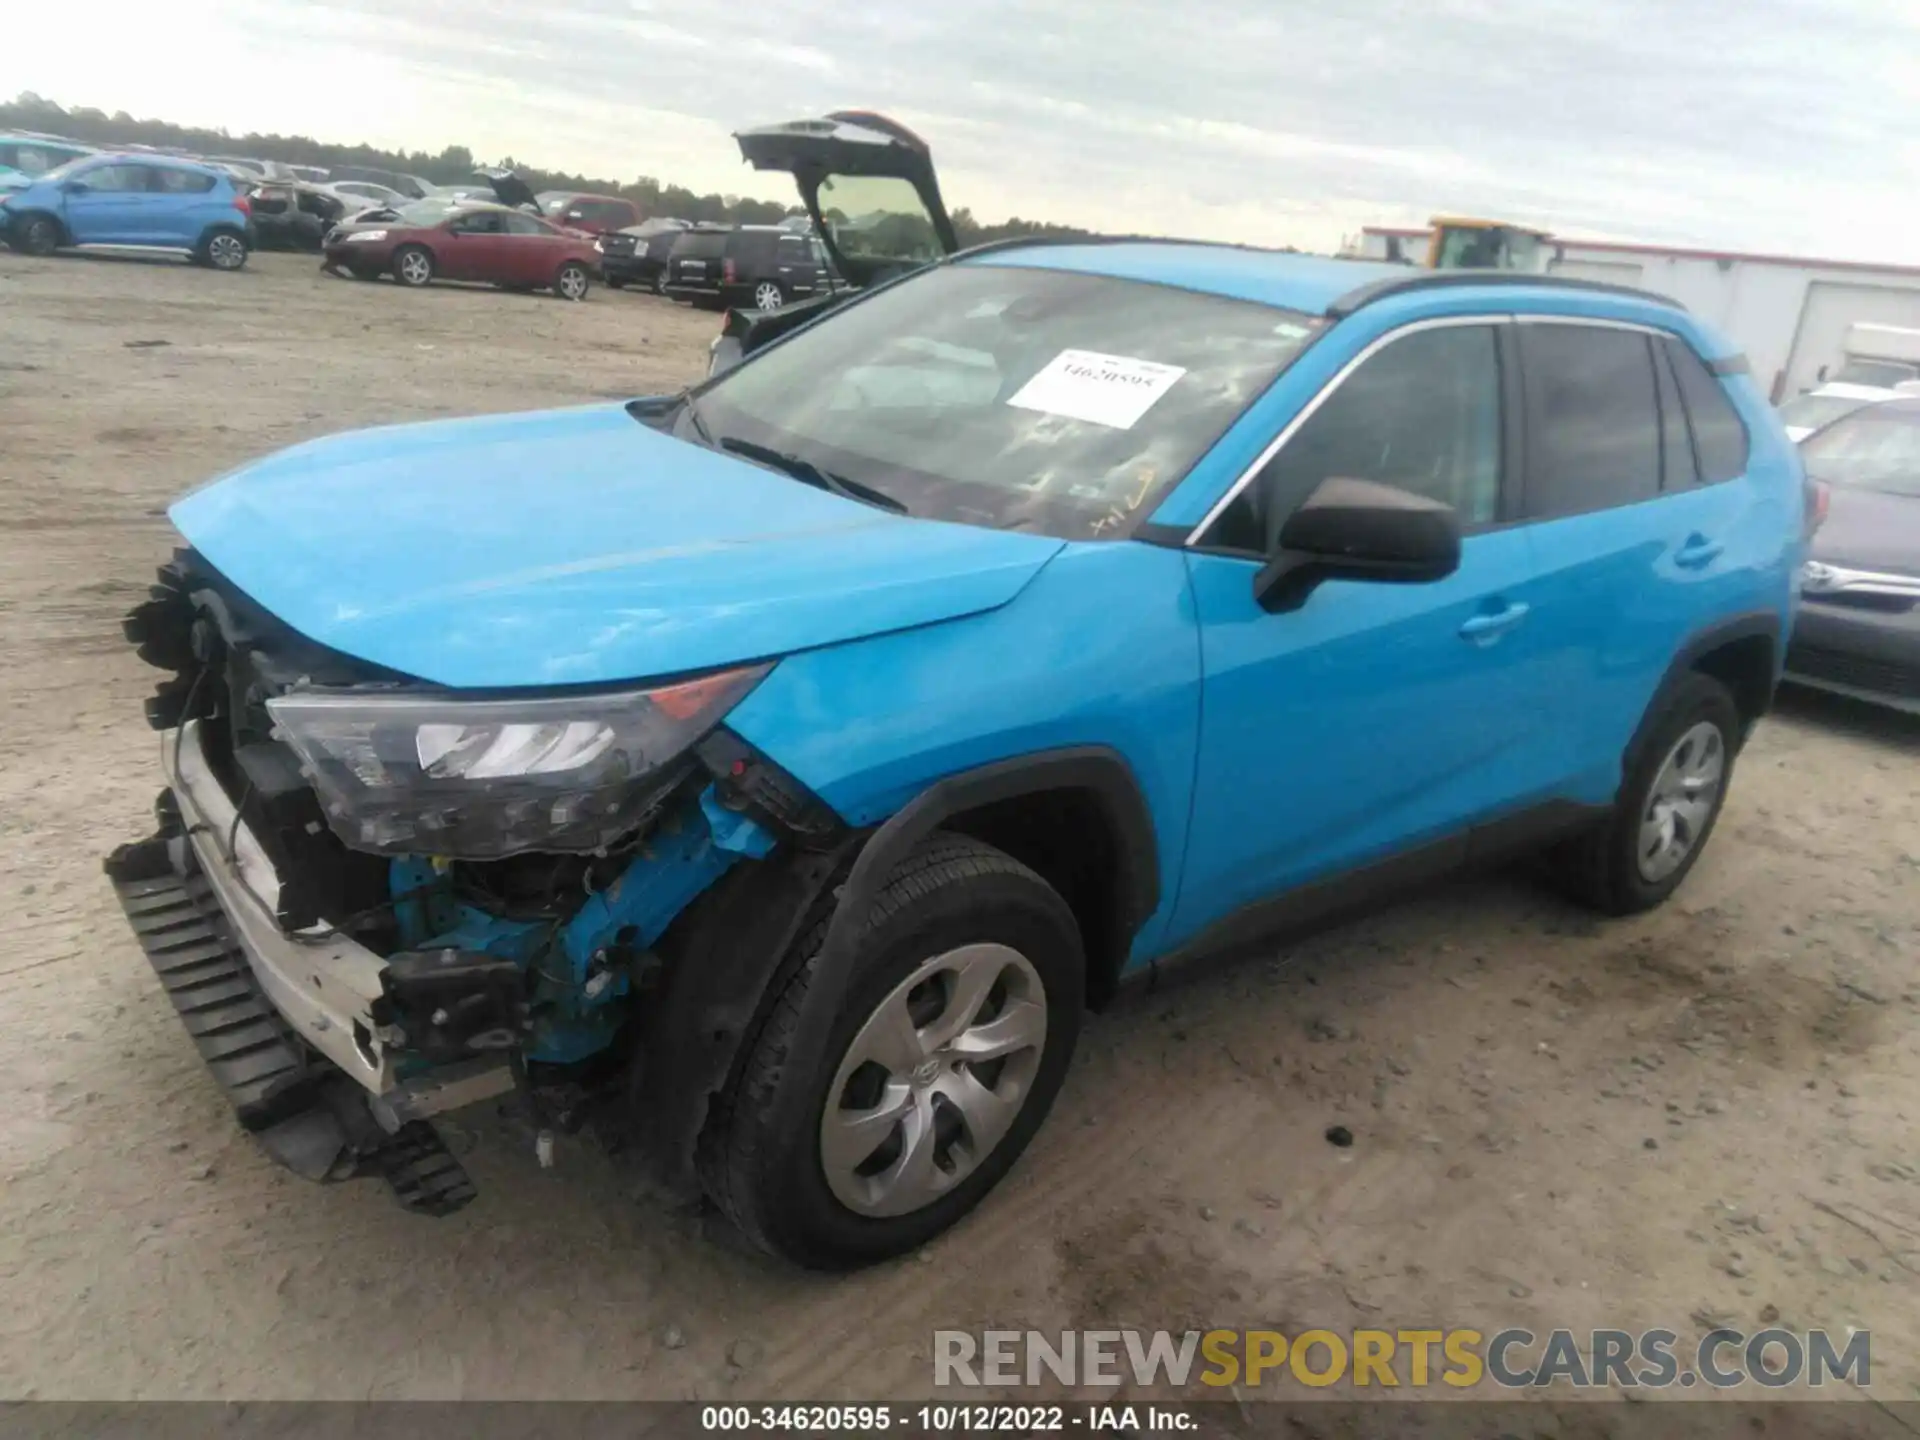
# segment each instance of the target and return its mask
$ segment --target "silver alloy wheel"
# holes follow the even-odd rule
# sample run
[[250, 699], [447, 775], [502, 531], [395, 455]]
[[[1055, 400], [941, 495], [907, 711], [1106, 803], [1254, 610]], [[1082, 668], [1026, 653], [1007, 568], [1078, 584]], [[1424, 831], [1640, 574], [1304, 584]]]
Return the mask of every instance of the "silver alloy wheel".
[[586, 271], [578, 265], [567, 265], [560, 273], [557, 289], [563, 298], [574, 301], [580, 300], [587, 292], [589, 282]]
[[208, 246], [208, 258], [213, 267], [220, 270], [237, 270], [244, 264], [246, 257], [245, 245], [239, 237], [231, 234], [221, 233], [212, 237]]
[[432, 269], [431, 260], [425, 252], [418, 250], [409, 250], [401, 256], [398, 265], [400, 278], [407, 284], [417, 286], [426, 284], [431, 278]]
[[779, 309], [784, 302], [784, 296], [779, 286], [772, 281], [762, 281], [756, 286], [754, 294], [756, 308], [766, 310]]
[[1005, 1137], [1029, 1097], [1047, 1040], [1048, 1014], [1044, 987], [1030, 960], [1008, 946], [984, 943], [959, 947], [924, 961], [883, 999], [856, 1033], [839, 1066], [820, 1121], [820, 1157], [829, 1188], [841, 1203], [862, 1216], [903, 1216], [933, 1203], [972, 1173]]
[[1658, 884], [1673, 874], [1694, 850], [1719, 801], [1726, 770], [1726, 745], [1719, 727], [1704, 720], [1690, 727], [1676, 742], [1655, 776], [1639, 829], [1637, 860], [1640, 874], [1646, 882]]

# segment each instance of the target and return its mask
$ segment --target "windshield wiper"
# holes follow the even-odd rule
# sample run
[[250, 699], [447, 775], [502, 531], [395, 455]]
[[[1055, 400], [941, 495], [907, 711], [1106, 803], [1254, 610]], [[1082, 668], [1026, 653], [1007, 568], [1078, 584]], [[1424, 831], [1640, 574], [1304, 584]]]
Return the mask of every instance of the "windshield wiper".
[[728, 436], [719, 441], [718, 448], [782, 472], [797, 480], [838, 495], [867, 503], [894, 513], [908, 514], [908, 506], [895, 497], [874, 487], [824, 470], [803, 458], [746, 440]]

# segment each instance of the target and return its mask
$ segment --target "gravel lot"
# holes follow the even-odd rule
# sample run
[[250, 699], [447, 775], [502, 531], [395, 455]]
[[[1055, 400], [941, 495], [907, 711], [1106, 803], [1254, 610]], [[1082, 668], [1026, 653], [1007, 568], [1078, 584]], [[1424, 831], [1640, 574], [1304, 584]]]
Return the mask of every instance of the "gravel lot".
[[[321, 277], [311, 259], [267, 254], [233, 277], [168, 263], [0, 257], [0, 653], [9, 701], [0, 724], [0, 1091], [0, 1395], [57, 1397], [825, 1397], [927, 1394], [932, 1329], [1126, 1325], [1669, 1327], [1689, 1338], [1716, 1323], [1871, 1328], [1876, 1398], [1920, 1397], [1920, 1063], [1914, 959], [1920, 932], [1920, 723], [1791, 695], [1746, 753], [1717, 839], [1676, 902], [1645, 919], [1600, 925], [1511, 876], [1435, 892], [1262, 962], [1215, 970], [1094, 1020], [1057, 1112], [1013, 1178], [971, 1221], [914, 1260], [835, 1282], [744, 1256], [704, 1220], [635, 1196], [595, 1149], [563, 1139], [555, 1171], [540, 1172], [523, 1137], [490, 1117], [457, 1131], [482, 1198], [441, 1223], [403, 1215], [378, 1182], [314, 1188], [276, 1168], [240, 1134], [121, 920], [98, 863], [115, 842], [145, 834], [160, 774], [140, 706], [155, 678], [120, 641], [118, 623], [172, 543], [161, 509], [174, 494], [247, 458], [328, 430], [435, 415], [569, 403], [671, 387], [698, 375], [716, 317], [599, 289], [583, 304], [442, 286], [419, 292]], [[1335, 1123], [1352, 1129], [1351, 1149], [1322, 1139]]]

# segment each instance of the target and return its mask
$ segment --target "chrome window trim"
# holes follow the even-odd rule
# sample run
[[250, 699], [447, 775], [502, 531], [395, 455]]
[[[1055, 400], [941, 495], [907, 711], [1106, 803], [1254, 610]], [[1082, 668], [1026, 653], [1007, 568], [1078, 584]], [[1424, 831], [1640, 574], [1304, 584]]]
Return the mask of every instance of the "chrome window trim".
[[[1622, 320], [1606, 317], [1579, 316], [1533, 313], [1511, 317], [1516, 323], [1532, 325], [1556, 325], [1633, 331], [1660, 338], [1676, 338], [1685, 342], [1685, 337], [1678, 331], [1657, 326], [1643, 322]], [[1702, 357], [1701, 364], [1710, 367], [1712, 363]]]
[[[1359, 366], [1384, 349], [1408, 335], [1437, 329], [1510, 324], [1521, 318], [1509, 312], [1435, 316], [1412, 321], [1377, 336], [1335, 373], [1256, 457], [1194, 527], [1185, 542], [1185, 548], [1202, 548], [1207, 531], [1295, 434]], [[1541, 316], [1540, 320], [1551, 321], [1559, 317]]]

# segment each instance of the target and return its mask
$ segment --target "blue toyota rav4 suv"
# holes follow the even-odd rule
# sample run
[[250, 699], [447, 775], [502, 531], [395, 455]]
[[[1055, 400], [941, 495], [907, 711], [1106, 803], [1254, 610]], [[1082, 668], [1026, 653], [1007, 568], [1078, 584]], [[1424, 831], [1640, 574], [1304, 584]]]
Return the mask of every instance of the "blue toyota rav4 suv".
[[917, 1246], [977, 1204], [1030, 1142], [1066, 1075], [1084, 1013], [1154, 966], [1270, 936], [1370, 894], [1518, 848], [1549, 854], [1572, 890], [1615, 915], [1662, 902], [1701, 856], [1745, 737], [1775, 690], [1803, 547], [1803, 476], [1791, 445], [1728, 346], [1681, 309], [1650, 295], [1534, 276], [1425, 273], [1211, 245], [1129, 242], [985, 247], [879, 286], [677, 397], [363, 431], [311, 442], [240, 468], [172, 506], [184, 544], [126, 628], [167, 679], [148, 706], [168, 771], [154, 838], [116, 851], [107, 869], [168, 994], [242, 1120], [283, 1162], [316, 1179], [383, 1173], [409, 1207], [444, 1213], [474, 1193], [426, 1117], [511, 1092], [547, 1127], [590, 1118], [664, 1175], [700, 1187], [760, 1246], [809, 1266], [855, 1266]]

